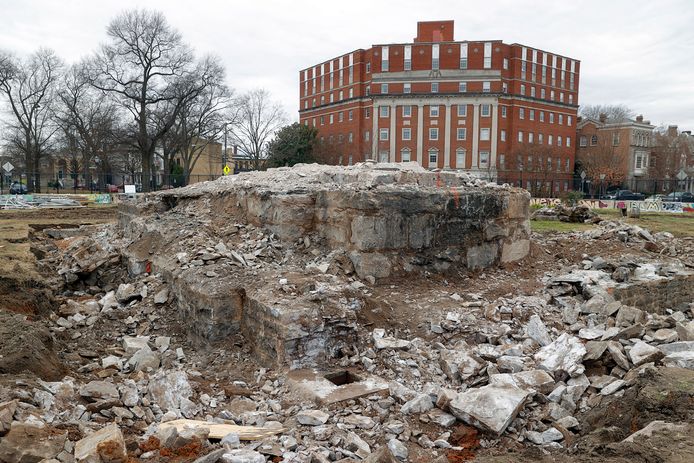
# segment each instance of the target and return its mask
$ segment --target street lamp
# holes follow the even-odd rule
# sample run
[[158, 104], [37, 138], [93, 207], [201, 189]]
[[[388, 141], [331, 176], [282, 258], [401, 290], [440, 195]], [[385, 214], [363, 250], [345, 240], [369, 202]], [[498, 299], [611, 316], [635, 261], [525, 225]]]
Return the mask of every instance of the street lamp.
[[601, 197], [604, 196], [604, 181], [606, 177], [606, 174], [602, 173], [601, 175], [600, 173], [601, 187]]

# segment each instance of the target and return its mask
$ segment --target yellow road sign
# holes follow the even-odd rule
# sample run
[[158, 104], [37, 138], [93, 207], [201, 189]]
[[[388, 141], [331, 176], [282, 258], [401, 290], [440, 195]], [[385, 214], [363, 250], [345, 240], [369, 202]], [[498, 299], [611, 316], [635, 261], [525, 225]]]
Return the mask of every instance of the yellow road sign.
[[230, 167], [227, 165], [225, 165], [223, 169], [224, 176], [225, 175], [229, 175], [229, 174], [231, 171]]

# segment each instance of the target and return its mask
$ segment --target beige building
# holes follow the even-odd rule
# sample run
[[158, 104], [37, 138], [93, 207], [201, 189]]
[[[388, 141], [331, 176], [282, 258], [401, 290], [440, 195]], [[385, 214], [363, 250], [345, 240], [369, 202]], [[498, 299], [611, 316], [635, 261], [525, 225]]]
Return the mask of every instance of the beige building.
[[[202, 181], [213, 180], [223, 175], [222, 154], [222, 144], [217, 142], [207, 142], [203, 140], [194, 142], [193, 147], [197, 144], [204, 144], [202, 151], [198, 151], [190, 160], [191, 167], [188, 183], [194, 183]], [[185, 159], [182, 153], [179, 153], [174, 156], [174, 163], [179, 166], [185, 167]]]

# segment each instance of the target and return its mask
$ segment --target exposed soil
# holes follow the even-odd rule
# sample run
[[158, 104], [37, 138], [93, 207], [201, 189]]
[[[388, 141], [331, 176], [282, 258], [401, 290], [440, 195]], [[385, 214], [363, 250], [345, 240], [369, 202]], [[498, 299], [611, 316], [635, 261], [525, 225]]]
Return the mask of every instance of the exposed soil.
[[44, 380], [58, 380], [64, 376], [67, 370], [57, 357], [53, 339], [47, 329], [39, 322], [33, 322], [25, 321], [22, 316], [0, 310], [0, 374], [11, 374], [29, 371], [34, 373]]

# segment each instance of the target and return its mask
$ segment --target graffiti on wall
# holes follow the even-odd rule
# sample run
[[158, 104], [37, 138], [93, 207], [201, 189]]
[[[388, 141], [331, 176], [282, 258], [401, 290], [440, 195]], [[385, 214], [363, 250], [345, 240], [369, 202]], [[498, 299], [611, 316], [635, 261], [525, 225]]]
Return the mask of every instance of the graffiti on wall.
[[[694, 213], [694, 203], [671, 202], [653, 201], [620, 201], [608, 200], [584, 199], [578, 201], [578, 205], [596, 209], [614, 208], [619, 209], [630, 209], [638, 207], [642, 212], [658, 212], [681, 213]], [[531, 205], [545, 206], [549, 207], [561, 204], [561, 200], [557, 198], [531, 198]]]

